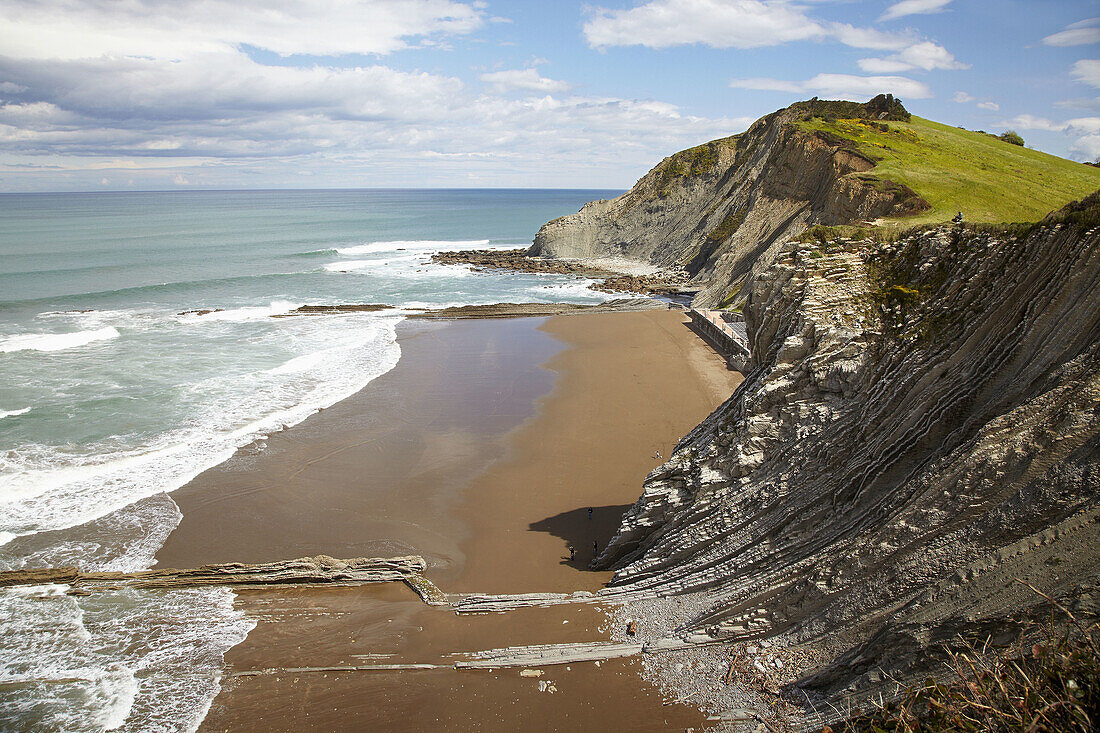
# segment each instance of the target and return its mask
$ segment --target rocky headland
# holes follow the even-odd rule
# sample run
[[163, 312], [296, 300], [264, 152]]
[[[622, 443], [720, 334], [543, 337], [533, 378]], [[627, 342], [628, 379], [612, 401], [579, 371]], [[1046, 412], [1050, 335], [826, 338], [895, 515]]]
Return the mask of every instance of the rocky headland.
[[[761, 118], [745, 132], [682, 151], [663, 160], [621, 197], [588, 203], [577, 213], [549, 222], [540, 229], [528, 254], [537, 257], [578, 258], [626, 258], [668, 269], [684, 269], [697, 293], [694, 304], [706, 307], [734, 304], [745, 277], [770, 265], [785, 240], [816, 224], [836, 225], [922, 211], [930, 205], [908, 187], [859, 176], [875, 168], [875, 162], [842, 139], [825, 133], [803, 131], [790, 123], [820, 113], [813, 101], [800, 103]], [[865, 105], [844, 104], [848, 114], [874, 120], [909, 120], [909, 113], [893, 97], [881, 96]]]
[[579, 213], [545, 224], [528, 254], [533, 257], [628, 258], [666, 268], [684, 267], [699, 290], [695, 305], [735, 307], [743, 313], [750, 347], [744, 382], [728, 400], [681, 441], [668, 461], [651, 473], [616, 534], [593, 565], [617, 571], [604, 596], [625, 602], [616, 616], [623, 641], [647, 643], [675, 636], [713, 641], [645, 660], [648, 671], [670, 694], [728, 718], [812, 728], [846, 718], [868, 700], [896, 697], [917, 680], [945, 675], [949, 651], [973, 642], [1002, 648], [1025, 637], [1037, 619], [1097, 618], [1100, 602], [1100, 191], [1028, 225], [945, 223], [908, 228], [865, 226], [872, 220], [928, 210], [919, 192], [868, 175], [876, 165], [846, 142], [791, 125], [808, 114], [850, 115], [865, 126], [908, 116], [898, 101], [882, 96], [866, 105], [809, 101], [767, 116], [741, 134], [668, 157], [619, 199], [589, 203]]

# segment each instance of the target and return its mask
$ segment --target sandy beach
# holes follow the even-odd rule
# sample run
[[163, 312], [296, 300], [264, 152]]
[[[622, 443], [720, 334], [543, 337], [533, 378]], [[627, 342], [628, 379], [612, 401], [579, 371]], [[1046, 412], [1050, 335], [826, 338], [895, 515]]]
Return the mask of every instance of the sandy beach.
[[[623, 511], [638, 497], [642, 481], [682, 436], [732, 393], [741, 378], [692, 332], [679, 311], [650, 311], [504, 320], [401, 324], [399, 366], [353, 396], [204, 473], [173, 495], [185, 518], [158, 555], [159, 565], [183, 567], [210, 562], [275, 560], [322, 553], [337, 556], [420, 554], [429, 562], [428, 576], [447, 592], [595, 591], [611, 576], [586, 570], [595, 542], [602, 546], [613, 532]], [[541, 678], [520, 678], [519, 670], [284, 673], [277, 669], [379, 663], [447, 663], [450, 654], [512, 645], [607, 639], [605, 618], [597, 607], [584, 605], [459, 617], [444, 609], [427, 607], [403, 585], [350, 588], [265, 589], [239, 592], [237, 605], [259, 622], [255, 630], [227, 655], [227, 677], [202, 730], [512, 730], [521, 725], [543, 729], [598, 730], [612, 727], [648, 730], [700, 726], [705, 721], [689, 704], [666, 704], [638, 675], [633, 661], [546, 667]], [[272, 673], [241, 677], [237, 673], [271, 669]]]

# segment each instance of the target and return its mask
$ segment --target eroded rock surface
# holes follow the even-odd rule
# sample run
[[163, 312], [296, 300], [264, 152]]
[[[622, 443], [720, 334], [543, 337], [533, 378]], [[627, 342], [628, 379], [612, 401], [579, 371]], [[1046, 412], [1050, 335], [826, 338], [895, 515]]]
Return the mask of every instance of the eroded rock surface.
[[609, 258], [634, 259], [669, 270], [685, 268], [699, 292], [693, 305], [705, 307], [737, 301], [750, 274], [764, 270], [775, 258], [783, 242], [815, 224], [836, 225], [923, 210], [928, 204], [905, 186], [882, 186], [858, 176], [876, 165], [837, 138], [801, 131], [789, 124], [806, 111], [797, 104], [757, 120], [745, 133], [704, 144], [666, 158], [620, 198], [590, 202], [577, 213], [549, 222], [540, 229], [529, 252], [531, 256], [592, 259]]
[[762, 639], [825, 650], [824, 661], [804, 671], [792, 687], [828, 697], [879, 690], [937, 671], [936, 650], [959, 636], [1006, 641], [1049, 604], [1024, 582], [1083, 614], [1100, 610], [1100, 233], [1100, 193], [1030, 230], [948, 227], [919, 231], [888, 245], [865, 242], [784, 243], [753, 280], [744, 310], [751, 349], [747, 378], [732, 397], [682, 441], [666, 464], [653, 471], [598, 563], [617, 569], [610, 595], [691, 595], [690, 612], [669, 621], [681, 631], [705, 629], [729, 641]]
[[389, 582], [408, 580], [423, 573], [426, 566], [423, 558], [416, 556], [389, 558], [364, 558], [342, 559], [321, 555], [290, 560], [256, 564], [244, 563], [213, 564], [189, 569], [158, 569], [134, 572], [84, 572], [74, 568], [55, 568], [0, 571], [0, 587], [61, 583], [80, 588], [125, 585], [138, 588], [172, 588], [206, 586]]

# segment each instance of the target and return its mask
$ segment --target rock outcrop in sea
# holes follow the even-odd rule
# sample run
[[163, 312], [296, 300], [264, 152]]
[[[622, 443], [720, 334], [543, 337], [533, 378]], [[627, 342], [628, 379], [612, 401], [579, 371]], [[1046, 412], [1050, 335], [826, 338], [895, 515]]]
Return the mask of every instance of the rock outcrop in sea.
[[661, 161], [629, 191], [616, 199], [590, 202], [577, 213], [551, 221], [540, 229], [528, 254], [541, 257], [599, 259], [627, 258], [671, 270], [682, 267], [700, 290], [694, 304], [705, 307], [734, 302], [748, 276], [767, 267], [775, 259], [783, 242], [816, 224], [834, 225], [922, 211], [929, 204], [906, 186], [850, 175], [872, 170], [876, 164], [845, 141], [827, 133], [802, 131], [789, 123], [815, 112], [815, 105], [844, 105], [849, 114], [872, 120], [909, 120], [909, 114], [895, 98], [882, 94], [866, 104], [802, 102], [759, 119], [744, 133], [684, 150]]
[[[598, 560], [601, 567], [616, 569], [611, 592], [633, 599], [633, 618], [665, 618], [662, 633], [706, 630], [715, 638], [813, 650], [814, 665], [786, 671], [787, 690], [810, 701], [897, 694], [909, 682], [941, 671], [944, 649], [963, 639], [1004, 643], [1053, 606], [1039, 591], [1084, 617], [1100, 611], [1100, 192], [1033, 225], [1004, 227], [953, 225], [920, 228], [891, 241], [776, 237], [751, 248], [741, 238], [717, 255], [754, 271], [743, 306], [751, 352], [745, 381], [730, 398], [680, 443], [668, 462], [648, 475], [641, 495]], [[900, 202], [851, 192], [848, 207], [870, 214]], [[803, 216], [815, 206], [776, 198], [773, 223]], [[825, 198], [841, 196], [824, 164], [816, 179]], [[655, 256], [673, 246], [657, 234], [652, 241]], [[661, 598], [683, 596], [672, 612]], [[812, 162], [814, 140], [800, 140]], [[690, 665], [678, 683], [690, 687]]]

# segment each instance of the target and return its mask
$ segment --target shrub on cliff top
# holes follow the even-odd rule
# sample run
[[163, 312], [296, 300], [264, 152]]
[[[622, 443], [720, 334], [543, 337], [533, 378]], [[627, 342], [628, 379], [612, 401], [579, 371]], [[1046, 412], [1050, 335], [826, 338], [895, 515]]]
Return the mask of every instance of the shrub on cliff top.
[[1014, 145], [1023, 146], [1025, 143], [1023, 139], [1016, 131], [1008, 130], [999, 136], [999, 139]]
[[910, 122], [911, 115], [898, 99], [894, 98], [892, 94], [880, 94], [866, 103], [835, 100], [820, 100], [816, 97], [809, 100], [792, 104], [790, 109], [800, 113], [800, 119], [806, 120], [820, 118], [830, 122], [839, 119], [860, 119], [880, 121], [884, 120]]

